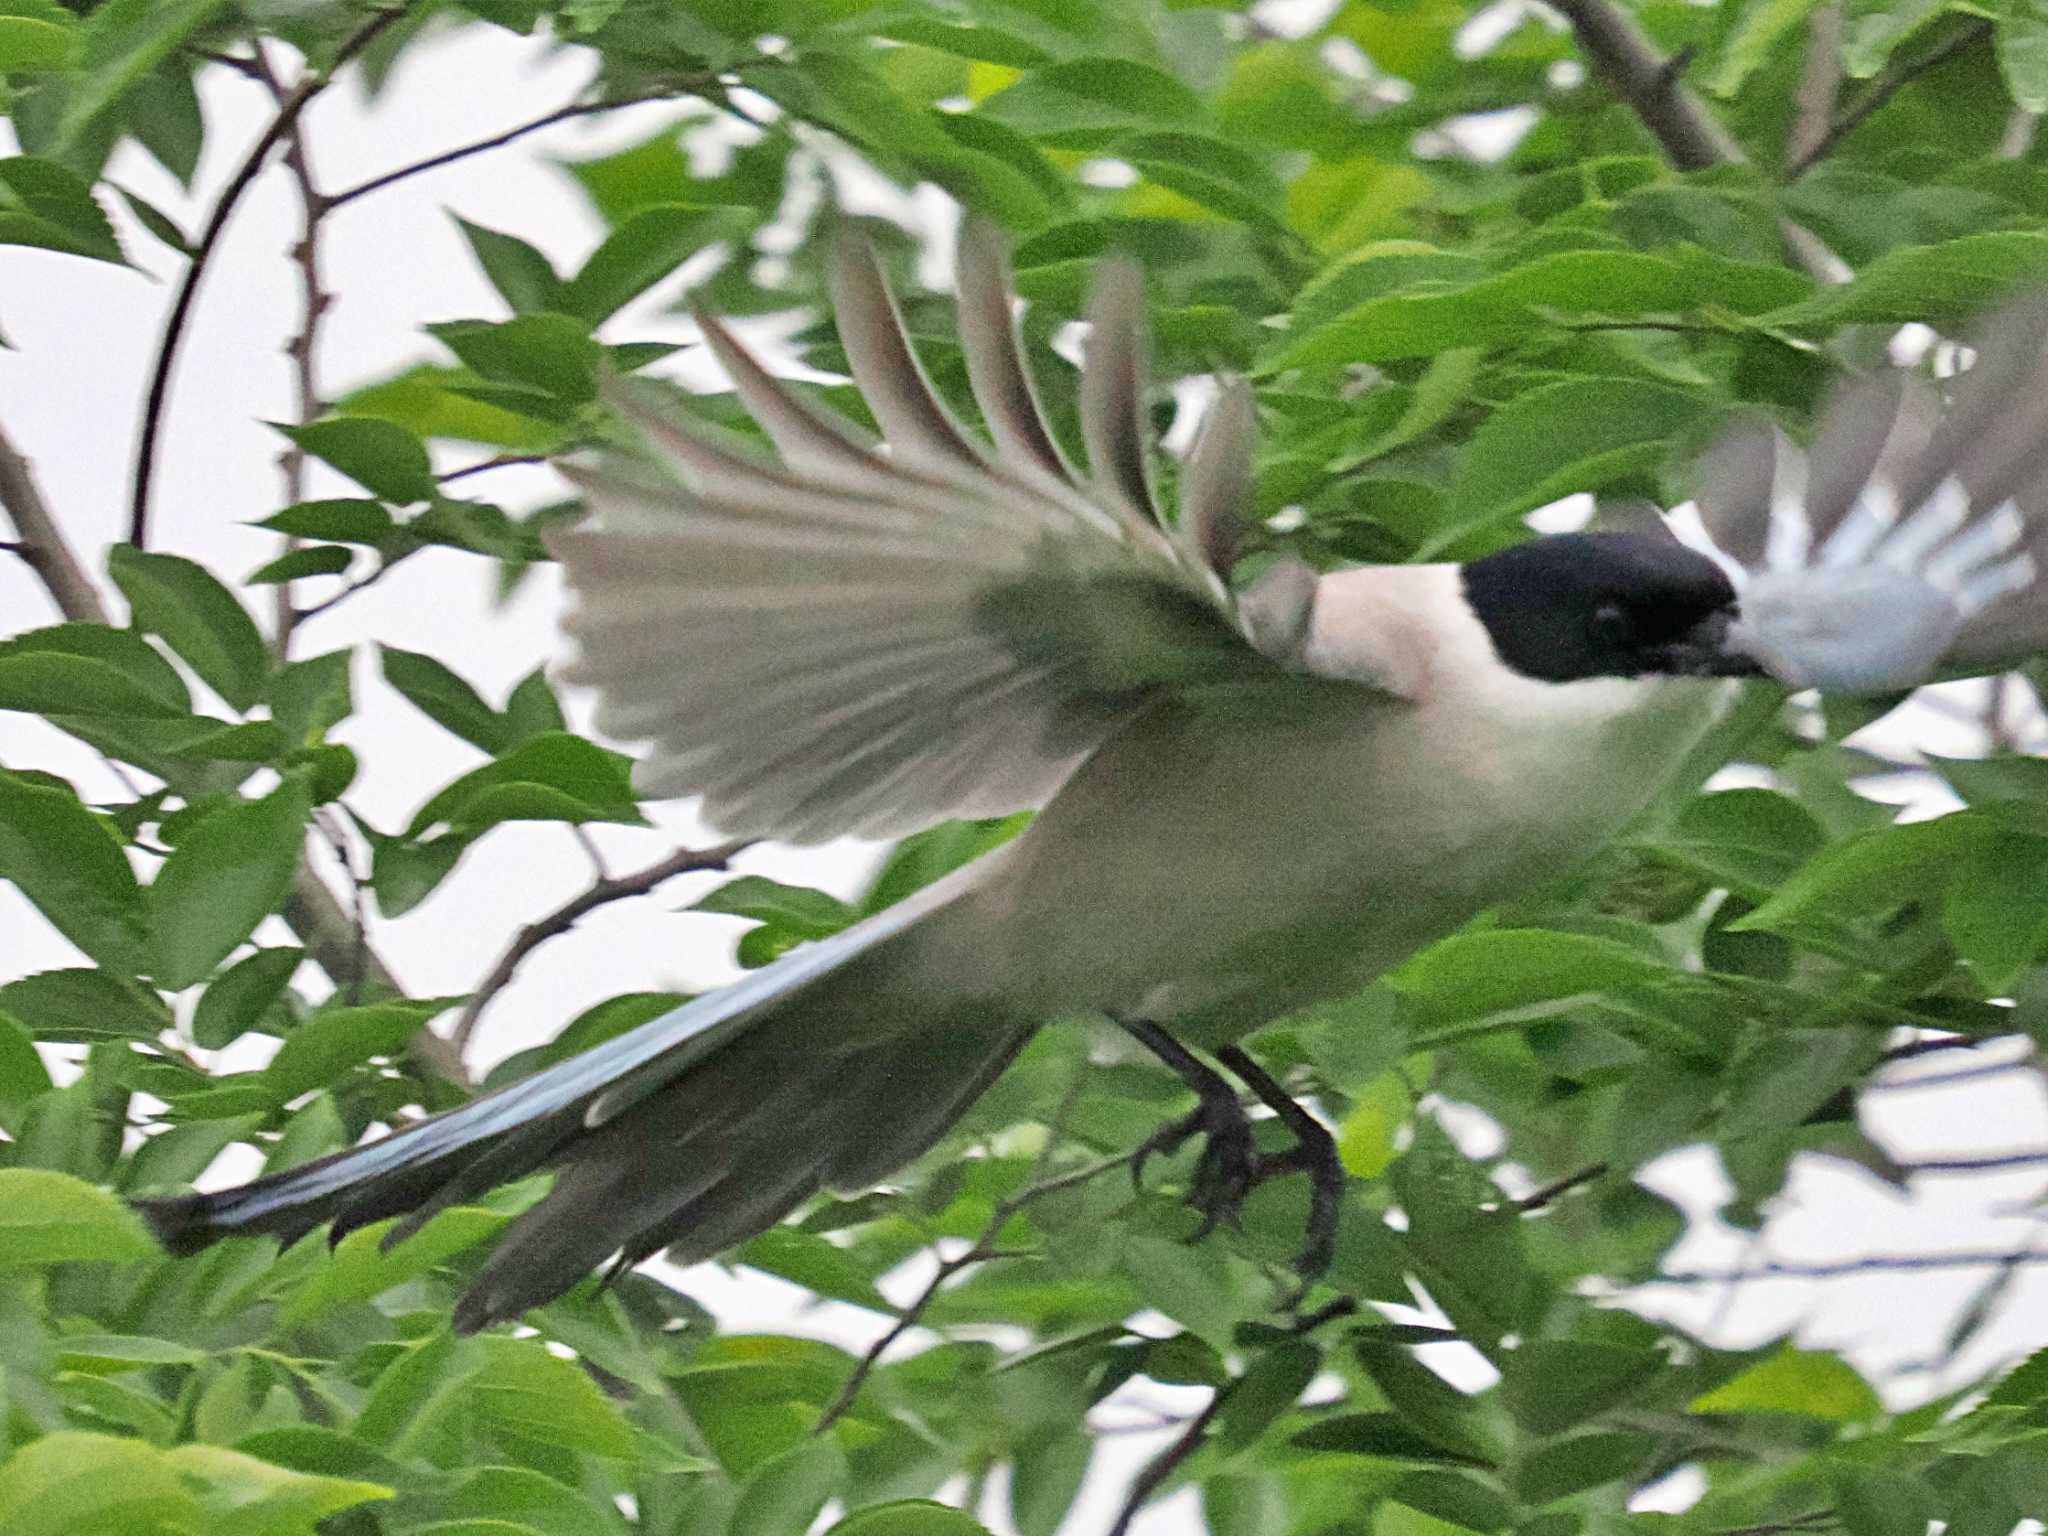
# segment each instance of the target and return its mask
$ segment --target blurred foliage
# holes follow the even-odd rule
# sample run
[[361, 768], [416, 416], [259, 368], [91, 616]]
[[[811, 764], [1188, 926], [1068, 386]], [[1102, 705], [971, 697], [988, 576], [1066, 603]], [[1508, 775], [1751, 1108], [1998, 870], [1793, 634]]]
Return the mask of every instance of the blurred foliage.
[[[1276, 1022], [1254, 1048], [1338, 1127], [1351, 1180], [1337, 1265], [1301, 1320], [1274, 1316], [1303, 1203], [1286, 1181], [1257, 1192], [1241, 1227], [1188, 1247], [1183, 1158], [1133, 1190], [1123, 1159], [1184, 1095], [1150, 1064], [1091, 1065], [1077, 1025], [1045, 1031], [944, 1144], [881, 1191], [819, 1202], [730, 1259], [889, 1321], [881, 1279], [935, 1244], [950, 1258], [921, 1315], [926, 1347], [891, 1352], [841, 1405], [856, 1359], [803, 1337], [735, 1336], [654, 1275], [584, 1286], [508, 1333], [456, 1340], [444, 1322], [464, 1276], [531, 1187], [444, 1212], [407, 1244], [235, 1241], [183, 1262], [161, 1258], [112, 1193], [188, 1183], [237, 1142], [281, 1168], [468, 1092], [407, 1045], [464, 998], [404, 999], [300, 946], [251, 942], [288, 900], [313, 819], [365, 846], [376, 922], [400, 919], [505, 822], [640, 822], [623, 758], [570, 732], [539, 669], [495, 703], [439, 659], [381, 645], [383, 678], [487, 759], [384, 829], [349, 808], [352, 650], [281, 658], [229, 580], [176, 556], [119, 549], [107, 573], [130, 604], [125, 628], [61, 622], [0, 641], [0, 708], [37, 714], [132, 772], [135, 798], [98, 804], [28, 761], [0, 769], [0, 865], [79, 958], [0, 987], [0, 1536], [62, 1531], [260, 1536], [797, 1536], [830, 1509], [840, 1536], [969, 1536], [981, 1526], [930, 1501], [1002, 1474], [1016, 1531], [1059, 1531], [1095, 1453], [1096, 1405], [1146, 1380], [1212, 1393], [1160, 1491], [1194, 1485], [1215, 1536], [1422, 1536], [1845, 1531], [1852, 1536], [2000, 1536], [2048, 1507], [2048, 1355], [1901, 1413], [1830, 1353], [1717, 1349], [1595, 1299], [1657, 1274], [1683, 1220], [1630, 1175], [1673, 1147], [1715, 1146], [1737, 1191], [1725, 1219], [1753, 1227], [1800, 1152], [1902, 1174], [1857, 1127], [1855, 1090], [1901, 1039], [2048, 1034], [2048, 774], [2019, 756], [1943, 766], [1967, 809], [1910, 826], [1848, 788], [1880, 765], [1839, 740], [1869, 715], [1789, 711], [1743, 747], [1774, 787], [1689, 793], [1573, 879], [1432, 949], [1366, 994]], [[1009, 231], [1048, 408], [1072, 436], [1073, 377], [1051, 348], [1105, 250], [1143, 260], [1164, 376], [1237, 369], [1259, 382], [1261, 540], [1318, 562], [1474, 555], [1525, 535], [1521, 514], [1568, 492], [1677, 500], [1689, 456], [1730, 410], [1765, 408], [1797, 435], [1840, 366], [1878, 361], [1888, 326], [1958, 320], [2048, 267], [2048, 173], [2020, 113], [2048, 107], [2048, 9], [2020, 0], [1853, 0], [1840, 33], [1841, 131], [1800, 174], [1783, 174], [1815, 0], [1641, 1], [1628, 12], [1688, 76], [1749, 158], [1681, 175], [1547, 11], [1436, 0], [1336, 0], [1298, 36], [1244, 10], [1173, 0], [475, 0], [376, 11], [346, 0], [0, 0], [0, 95], [22, 152], [0, 160], [0, 240], [120, 264], [140, 232], [186, 254], [193, 238], [115, 177], [136, 146], [189, 186], [209, 129], [193, 79], [268, 49], [384, 87], [404, 53], [458, 29], [508, 28], [588, 62], [586, 105], [673, 98], [674, 121], [623, 152], [562, 165], [610, 233], [579, 265], [545, 249], [546, 231], [461, 228], [500, 308], [444, 325], [290, 439], [363, 492], [284, 507], [263, 522], [293, 544], [243, 583], [342, 597], [427, 545], [471, 551], [515, 582], [566, 505], [509, 513], [434, 471], [430, 441], [524, 457], [606, 438], [597, 371], [643, 368], [672, 349], [615, 334], [619, 310], [687, 264], [689, 299], [733, 315], [820, 308], [819, 208], [836, 160], [854, 156], [901, 186], [930, 181]], [[741, 877], [697, 906], [751, 920], [740, 958], [756, 965], [892, 901], [1015, 831], [1015, 823], [942, 826], [899, 847], [862, 903]], [[912, 242], [880, 230], [937, 384], [967, 407], [948, 299], [907, 282]], [[622, 995], [493, 1074], [501, 1082], [653, 1016], [669, 995]], [[1633, 1494], [1685, 1466], [1707, 1490], [1685, 1515], [1629, 1514]], [[1785, 220], [1816, 234], [1853, 272], [1829, 286], [1787, 257]], [[1437, 1122], [1446, 1099], [1490, 1115], [1502, 1148], [1472, 1157]], [[1483, 1356], [1497, 1384], [1460, 1392], [1425, 1364], [1450, 1342]], [[212, 1053], [250, 1034], [277, 1042], [261, 1070], [211, 1071]], [[1997, 1308], [1998, 1279], [1957, 1322], [1952, 1352]], [[827, 320], [797, 337], [815, 366], [840, 361]], [[1423, 1289], [1443, 1327], [1382, 1322]]]

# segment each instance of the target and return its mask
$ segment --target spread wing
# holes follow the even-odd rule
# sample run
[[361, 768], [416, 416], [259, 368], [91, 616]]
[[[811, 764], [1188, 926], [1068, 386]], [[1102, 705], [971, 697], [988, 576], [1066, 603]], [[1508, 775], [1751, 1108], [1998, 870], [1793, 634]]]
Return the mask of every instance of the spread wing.
[[1803, 452], [1767, 423], [1743, 423], [1720, 438], [1702, 461], [1696, 500], [1702, 526], [1738, 570], [1745, 644], [1787, 684], [1868, 693], [1890, 691], [1947, 676], [2002, 670], [2048, 647], [2048, 392], [2048, 294], [2036, 294], [2000, 310], [1978, 334], [1976, 361], [1958, 378], [1946, 407], [1926, 383], [1901, 370], [1885, 370], [1842, 391], [1824, 414], [1809, 451]]
[[1040, 805], [1111, 731], [1157, 693], [1291, 664], [1305, 629], [1314, 585], [1305, 568], [1286, 566], [1239, 599], [1224, 582], [1241, 540], [1255, 424], [1243, 382], [1225, 383], [1183, 471], [1180, 520], [1167, 524], [1153, 495], [1145, 402], [1148, 350], [1141, 277], [1132, 264], [1110, 262], [1093, 292], [1080, 386], [1088, 474], [1070, 466], [1041, 413], [1021, 346], [1007, 256], [991, 228], [969, 222], [958, 262], [961, 348], [991, 443], [966, 431], [931, 389], [869, 246], [844, 228], [834, 247], [830, 295], [853, 377], [884, 434], [880, 443], [773, 379], [715, 317], [699, 315], [705, 336], [777, 452], [776, 461], [728, 445], [695, 422], [655, 411], [621, 387], [613, 399], [643, 429], [660, 472], [624, 460], [565, 471], [584, 488], [592, 518], [550, 539], [577, 598], [564, 627], [578, 649], [563, 678], [598, 688], [600, 730], [652, 744], [637, 773], [650, 796], [703, 796], [706, 817], [729, 833], [810, 843], [844, 834], [893, 837], [949, 816], [998, 814]]

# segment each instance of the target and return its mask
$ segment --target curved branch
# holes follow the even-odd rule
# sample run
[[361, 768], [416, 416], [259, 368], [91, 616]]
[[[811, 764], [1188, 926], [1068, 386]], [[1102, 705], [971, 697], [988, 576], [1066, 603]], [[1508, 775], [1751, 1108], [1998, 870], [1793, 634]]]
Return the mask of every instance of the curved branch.
[[585, 914], [614, 901], [646, 894], [669, 879], [685, 873], [726, 869], [733, 857], [750, 845], [751, 840], [736, 840], [705, 849], [683, 849], [642, 870], [623, 876], [597, 879], [587, 889], [546, 916], [523, 927], [465, 1006], [448, 1038], [450, 1047], [458, 1058], [464, 1055], [486, 1007], [513, 979], [523, 960], [542, 944], [569, 931]]
[[200, 282], [232, 214], [273, 150], [290, 135], [300, 115], [315, 97], [331, 83], [337, 72], [405, 14], [404, 4], [381, 10], [342, 44], [326, 71], [306, 76], [284, 97], [271, 121], [220, 194], [195, 247], [193, 257], [175, 295], [154, 359], [139, 438], [130, 512], [129, 542], [140, 549], [147, 542], [149, 501], [171, 374]]
[[1993, 22], [1979, 18], [1959, 28], [1954, 34], [1915, 58], [1902, 62], [1895, 59], [1877, 79], [1836, 116], [1816, 142], [1788, 165], [1787, 180], [1796, 179], [1829, 155], [1844, 138], [1892, 99], [1906, 85], [1990, 34]]
[[1634, 20], [1605, 0], [1551, 0], [1552, 6], [1570, 22], [1580, 46], [1602, 76], [1630, 106], [1676, 167], [1690, 171], [1746, 159], [1740, 146], [1681, 81], [1682, 66], [1663, 56]]
[[408, 163], [326, 197], [321, 204], [322, 212], [330, 212], [356, 200], [414, 176], [502, 147], [557, 123], [665, 98], [670, 92], [663, 91], [610, 100], [572, 104], [560, 107], [505, 131]]
[[1942, 1253], [1869, 1255], [1847, 1260], [1814, 1262], [1772, 1261], [1752, 1266], [1717, 1270], [1674, 1271], [1631, 1282], [1639, 1286], [1693, 1286], [1735, 1284], [1771, 1279], [1835, 1279], [1867, 1274], [1904, 1273], [1966, 1268], [1994, 1268], [2048, 1261], [2048, 1252], [1981, 1250], [1960, 1250]]

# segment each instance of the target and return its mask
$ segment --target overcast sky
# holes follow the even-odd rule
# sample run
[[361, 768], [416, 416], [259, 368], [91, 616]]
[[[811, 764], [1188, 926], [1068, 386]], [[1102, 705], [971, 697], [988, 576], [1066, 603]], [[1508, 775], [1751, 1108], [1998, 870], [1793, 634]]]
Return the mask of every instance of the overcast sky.
[[[449, 216], [517, 232], [572, 270], [602, 231], [551, 155], [579, 157], [634, 142], [677, 114], [653, 105], [537, 135], [510, 149], [404, 183], [335, 214], [322, 242], [328, 286], [342, 296], [326, 327], [319, 365], [333, 394], [436, 353], [420, 324], [503, 314]], [[119, 208], [110, 208], [142, 273], [16, 247], [0, 247], [0, 326], [15, 348], [0, 353], [0, 422], [34, 464], [51, 505], [95, 571], [122, 530], [144, 376], [181, 263]], [[166, 419], [152, 543], [237, 577], [275, 555], [273, 537], [244, 525], [279, 506], [278, 437], [262, 424], [294, 413], [284, 341], [298, 326], [296, 276], [283, 255], [299, 220], [290, 179], [275, 169], [245, 199], [201, 292]], [[2043, 1171], [1922, 1182], [1910, 1199], [1840, 1161], [1803, 1159], [1759, 1245], [1712, 1218], [1727, 1188], [1709, 1151], [1667, 1157], [1645, 1179], [1696, 1216], [1675, 1267], [2024, 1245], [2041, 1232], [2029, 1209], [2048, 1187]], [[575, 96], [587, 66], [496, 30], [471, 26], [456, 40], [413, 54], [373, 109], [347, 88], [323, 95], [308, 115], [318, 181], [331, 189], [524, 120]], [[487, 1015], [475, 1055], [484, 1064], [549, 1035], [591, 1002], [629, 988], [700, 988], [729, 977], [737, 920], [675, 914], [720, 877], [677, 879], [652, 899], [608, 907], [534, 955]], [[1805, 1342], [1844, 1350], [1897, 1401], [1927, 1396], [1948, 1383], [1901, 1370], [1936, 1353], [1954, 1315], [1986, 1277], [1982, 1271], [1748, 1285], [1733, 1295], [1660, 1291], [1641, 1298], [1645, 1309], [1746, 1345], [1794, 1328]], [[429, 550], [299, 634], [296, 655], [374, 640], [441, 657], [495, 701], [553, 649], [559, 586], [547, 570], [502, 611], [490, 605], [491, 571], [476, 558]], [[374, 943], [410, 993], [447, 995], [471, 989], [515, 931], [588, 883], [590, 864], [563, 827], [512, 826], [485, 839], [434, 897], [399, 922], [375, 924]], [[1956, 1088], [1894, 1089], [1867, 1097], [1866, 1126], [1906, 1159], [2048, 1148], [2048, 1100], [2035, 1073], [2011, 1072]], [[359, 663], [356, 716], [338, 731], [365, 765], [349, 802], [388, 829], [481, 755], [418, 715]], [[195, 200], [144, 155], [124, 149], [112, 174], [192, 228], [270, 114], [266, 95], [220, 69], [206, 76], [208, 144]], [[860, 1348], [881, 1329], [874, 1317], [840, 1305], [798, 1316], [791, 1287], [702, 1265], [685, 1283], [732, 1326], [798, 1329]], [[66, 773], [91, 797], [120, 799], [121, 787], [89, 751], [21, 714], [0, 714], [0, 764]], [[1965, 1374], [2048, 1343], [2048, 1273], [2029, 1271], [1960, 1365]], [[873, 863], [875, 850], [849, 843], [818, 850], [750, 850], [737, 867], [850, 893]], [[11, 889], [0, 885], [0, 980], [80, 959]], [[715, 837], [684, 809], [660, 807], [657, 830], [593, 829], [614, 872]], [[1149, 1442], [1137, 1435], [1108, 1441], [1072, 1532], [1098, 1531]], [[0, 634], [54, 621], [46, 596], [18, 563], [0, 564]], [[675, 292], [669, 283], [606, 324], [606, 340], [686, 339], [690, 327], [661, 313]], [[465, 487], [517, 509], [561, 494], [550, 471], [511, 467]], [[1889, 744], [1958, 750], [1957, 729], [1926, 710], [1888, 728]], [[1138, 1524], [1150, 1536], [1189, 1530], [1190, 1505], [1176, 1499]], [[1468, 1386], [1487, 1379], [1483, 1362], [1438, 1350], [1432, 1363]], [[902, 208], [934, 226], [943, 200], [927, 190]], [[312, 494], [357, 494], [317, 465]], [[1452, 1124], [1481, 1148], [1489, 1130], [1453, 1113]], [[1896, 1075], [1929, 1075], [1955, 1064], [1935, 1057]], [[485, 455], [467, 449], [446, 454], [444, 468]], [[1148, 1388], [1148, 1404], [1186, 1400]], [[1683, 1500], [1683, 1480], [1659, 1497]]]

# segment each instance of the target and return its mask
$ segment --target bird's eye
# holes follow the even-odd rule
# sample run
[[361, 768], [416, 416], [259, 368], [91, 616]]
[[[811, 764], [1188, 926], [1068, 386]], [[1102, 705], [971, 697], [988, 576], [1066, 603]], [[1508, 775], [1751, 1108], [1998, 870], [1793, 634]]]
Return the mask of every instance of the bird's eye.
[[1632, 628], [1627, 611], [1621, 604], [1609, 602], [1601, 604], [1594, 610], [1591, 620], [1592, 627], [1598, 632], [1609, 635], [1625, 633]]

